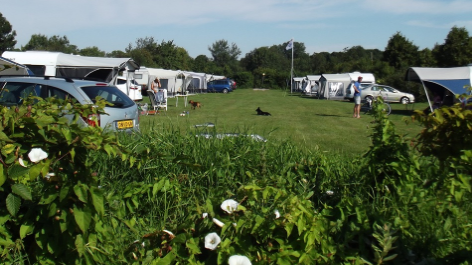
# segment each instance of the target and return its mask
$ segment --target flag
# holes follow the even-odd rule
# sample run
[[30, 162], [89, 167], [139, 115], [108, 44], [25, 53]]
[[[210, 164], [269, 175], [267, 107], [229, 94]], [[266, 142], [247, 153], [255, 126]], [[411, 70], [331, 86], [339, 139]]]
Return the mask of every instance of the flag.
[[289, 50], [293, 48], [293, 39], [291, 39], [287, 45], [286, 48], [286, 50]]

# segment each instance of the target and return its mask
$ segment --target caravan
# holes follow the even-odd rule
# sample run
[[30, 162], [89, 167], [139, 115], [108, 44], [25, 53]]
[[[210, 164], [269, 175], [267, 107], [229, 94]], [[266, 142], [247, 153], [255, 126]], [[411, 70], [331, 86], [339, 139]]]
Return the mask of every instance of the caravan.
[[[79, 79], [105, 82], [111, 85], [116, 85], [118, 73], [124, 71], [133, 72], [140, 67], [132, 58], [115, 58], [93, 57], [82, 56], [66, 54], [59, 52], [35, 51], [18, 52], [14, 51], [5, 51], [2, 56], [10, 60], [28, 67], [36, 76], [65, 77], [75, 79]], [[130, 90], [127, 86], [127, 94], [129, 95]]]

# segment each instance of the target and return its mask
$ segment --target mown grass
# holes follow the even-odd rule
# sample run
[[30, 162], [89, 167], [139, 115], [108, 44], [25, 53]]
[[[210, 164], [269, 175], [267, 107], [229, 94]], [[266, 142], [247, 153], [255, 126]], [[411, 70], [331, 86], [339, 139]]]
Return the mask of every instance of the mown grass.
[[[151, 130], [167, 130], [172, 127], [177, 129], [183, 133], [198, 134], [203, 129], [196, 129], [193, 125], [210, 122], [215, 124], [215, 132], [220, 133], [234, 133], [257, 134], [271, 141], [278, 142], [288, 140], [303, 149], [324, 151], [351, 157], [360, 155], [367, 150], [371, 142], [369, 138], [373, 117], [369, 115], [362, 115], [361, 119], [352, 119], [353, 103], [345, 101], [332, 101], [306, 97], [302, 97], [298, 94], [279, 90], [265, 90], [240, 89], [228, 94], [214, 93], [191, 95], [187, 98], [203, 103], [200, 109], [192, 110], [189, 105], [185, 106], [184, 98], [168, 98], [168, 111], [161, 111], [159, 115], [141, 116], [141, 130], [145, 133]], [[395, 124], [398, 132], [405, 135], [414, 136], [420, 131], [420, 127], [414, 124], [406, 125], [403, 118], [409, 119], [412, 109], [424, 109], [427, 105], [423, 103], [406, 105], [392, 104], [393, 111], [389, 117]], [[272, 116], [258, 116], [254, 110], [258, 107], [272, 114]], [[178, 115], [185, 111], [190, 113], [185, 116]], [[144, 102], [149, 101], [146, 97]]]

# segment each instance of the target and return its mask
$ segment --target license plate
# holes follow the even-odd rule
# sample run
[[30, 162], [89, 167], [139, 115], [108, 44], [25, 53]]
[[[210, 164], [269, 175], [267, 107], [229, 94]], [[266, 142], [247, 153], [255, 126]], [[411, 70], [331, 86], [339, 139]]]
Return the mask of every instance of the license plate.
[[118, 121], [117, 123], [117, 127], [118, 129], [122, 129], [133, 128], [133, 120], [126, 120], [122, 121]]

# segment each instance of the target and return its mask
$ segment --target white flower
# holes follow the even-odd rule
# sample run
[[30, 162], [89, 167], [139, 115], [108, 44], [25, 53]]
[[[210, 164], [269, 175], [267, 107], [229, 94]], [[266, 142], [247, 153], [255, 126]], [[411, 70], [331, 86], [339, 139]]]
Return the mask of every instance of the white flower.
[[327, 193], [326, 194], [331, 196], [332, 194], [333, 196], [334, 192], [329, 190], [325, 192]]
[[239, 204], [239, 203], [232, 199], [228, 199], [223, 202], [220, 207], [225, 211], [230, 214], [235, 211], [236, 211]]
[[139, 240], [136, 240], [132, 243], [139, 243]]
[[175, 235], [170, 231], [166, 230], [164, 230], [162, 231], [168, 234], [172, 237]]
[[221, 241], [221, 238], [217, 235], [219, 234], [212, 232], [214, 233], [209, 233], [205, 238], [205, 248], [212, 250], [215, 250]]
[[18, 161], [21, 166], [26, 167], [28, 167], [24, 164], [24, 160], [21, 158], [19, 158]]
[[229, 258], [228, 263], [230, 265], [250, 265], [252, 264], [250, 260], [245, 256], [239, 255], [234, 255]]
[[208, 217], [208, 213], [203, 213], [202, 216], [203, 219], [207, 217]]
[[35, 163], [47, 158], [48, 156], [48, 154], [40, 148], [34, 148], [29, 152], [28, 156], [30, 160], [34, 163]]
[[280, 212], [277, 210], [274, 211], [275, 217], [275, 219], [278, 219], [280, 216]]
[[50, 180], [51, 177], [55, 177], [55, 173], [51, 172], [48, 172], [45, 177], [47, 180]]
[[142, 245], [143, 249], [145, 246], [145, 242], [143, 241], [141, 245]]
[[213, 218], [212, 221], [217, 225], [220, 227], [223, 227], [224, 225], [224, 223], [215, 218]]

